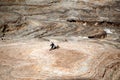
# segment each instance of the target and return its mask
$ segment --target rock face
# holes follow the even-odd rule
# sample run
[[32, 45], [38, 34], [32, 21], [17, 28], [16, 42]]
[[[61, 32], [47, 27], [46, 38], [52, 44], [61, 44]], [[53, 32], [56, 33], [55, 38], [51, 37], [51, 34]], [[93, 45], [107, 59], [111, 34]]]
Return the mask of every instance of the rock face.
[[[0, 58], [0, 80], [67, 80], [120, 80], [120, 0], [0, 0]], [[60, 48], [50, 51], [49, 50], [49, 45], [48, 41], [52, 41], [59, 44]], [[92, 37], [94, 39], [92, 39], [88, 39], [88, 37]], [[95, 39], [93, 37], [98, 38], [100, 39]]]
[[119, 49], [111, 44], [107, 44], [103, 41], [99, 41], [99, 43], [96, 43], [96, 41], [89, 41], [85, 40], [78, 42], [58, 42], [58, 43], [60, 47], [61, 48], [50, 51], [49, 50], [48, 42], [40, 42], [36, 41], [32, 40], [34, 41], [18, 42], [11, 43], [7, 42], [3, 44], [4, 43], [1, 43], [0, 50], [0, 80], [119, 80], [120, 78], [120, 49]]
[[120, 22], [120, 18], [119, 20], [120, 14], [120, 1], [118, 0], [96, 0], [98, 1], [94, 0], [0, 0], [0, 7], [1, 5], [0, 11], [2, 11], [1, 15], [2, 14], [5, 14], [2, 12], [10, 12], [17, 15], [19, 14], [19, 16], [24, 16], [28, 18], [36, 19], [41, 20], [60, 21], [64, 20], [71, 19], [86, 21], [99, 21], [116, 22]]
[[[112, 26], [117, 27], [117, 32], [119, 32], [120, 13], [120, 1], [118, 0], [113, 1], [113, 0], [88, 0], [0, 0], [0, 34], [1, 37], [6, 37], [7, 39], [20, 38], [26, 37], [31, 38], [39, 38], [52, 35], [55, 36], [62, 36], [60, 35], [69, 36], [73, 35], [80, 36], [89, 36], [88, 32], [89, 33], [94, 32], [94, 30], [93, 26], [106, 27], [110, 27]], [[119, 37], [119, 33], [118, 33], [117, 37]], [[86, 32], [86, 29], [90, 29], [88, 30]], [[75, 23], [70, 23], [73, 22]], [[64, 32], [63, 30], [64, 28]]]

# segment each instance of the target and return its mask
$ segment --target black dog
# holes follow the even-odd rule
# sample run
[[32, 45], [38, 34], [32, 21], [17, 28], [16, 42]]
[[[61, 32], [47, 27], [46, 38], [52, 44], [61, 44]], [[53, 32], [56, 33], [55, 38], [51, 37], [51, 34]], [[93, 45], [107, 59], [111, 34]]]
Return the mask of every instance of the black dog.
[[57, 47], [53, 42], [49, 45], [51, 46], [50, 50], [58, 49], [59, 48], [58, 44]]

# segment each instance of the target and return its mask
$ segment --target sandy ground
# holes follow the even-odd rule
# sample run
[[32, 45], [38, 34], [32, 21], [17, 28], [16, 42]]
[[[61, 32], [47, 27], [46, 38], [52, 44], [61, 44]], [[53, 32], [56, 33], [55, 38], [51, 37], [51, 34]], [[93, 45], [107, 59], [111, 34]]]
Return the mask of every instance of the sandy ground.
[[[30, 41], [10, 42], [0, 42], [0, 80], [57, 80], [55, 79], [64, 80], [64, 79], [71, 80], [69, 79], [74, 80], [76, 79], [81, 80], [119, 80], [120, 76], [120, 50], [115, 47], [115, 46], [96, 41], [95, 40], [91, 41], [86, 40], [82, 40], [78, 42], [74, 41], [62, 42], [57, 41], [56, 43], [60, 46], [60, 48], [55, 50], [49, 51], [50, 47], [50, 42], [44, 41], [32, 40], [28, 40]], [[108, 68], [111, 67], [110, 69]]]

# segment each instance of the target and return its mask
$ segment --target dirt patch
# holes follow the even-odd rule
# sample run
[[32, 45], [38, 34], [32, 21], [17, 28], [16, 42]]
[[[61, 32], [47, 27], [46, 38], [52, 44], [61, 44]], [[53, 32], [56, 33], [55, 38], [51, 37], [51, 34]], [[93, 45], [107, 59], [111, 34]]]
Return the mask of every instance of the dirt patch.
[[77, 61], [81, 61], [81, 60], [85, 59], [85, 54], [84, 54], [81, 52], [75, 50], [61, 49], [57, 49], [53, 51], [50, 51], [50, 54], [53, 54], [56, 58], [55, 64], [52, 65], [55, 67], [59, 67], [66, 68], [70, 68], [74, 67], [74, 65]]

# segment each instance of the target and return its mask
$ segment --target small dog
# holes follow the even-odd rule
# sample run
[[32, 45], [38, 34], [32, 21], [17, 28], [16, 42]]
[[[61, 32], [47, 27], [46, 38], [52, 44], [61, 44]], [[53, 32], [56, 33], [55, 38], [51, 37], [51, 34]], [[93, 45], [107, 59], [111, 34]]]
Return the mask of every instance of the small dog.
[[55, 45], [53, 42], [50, 44], [51, 48], [50, 47], [49, 51], [60, 48], [59, 45]]

